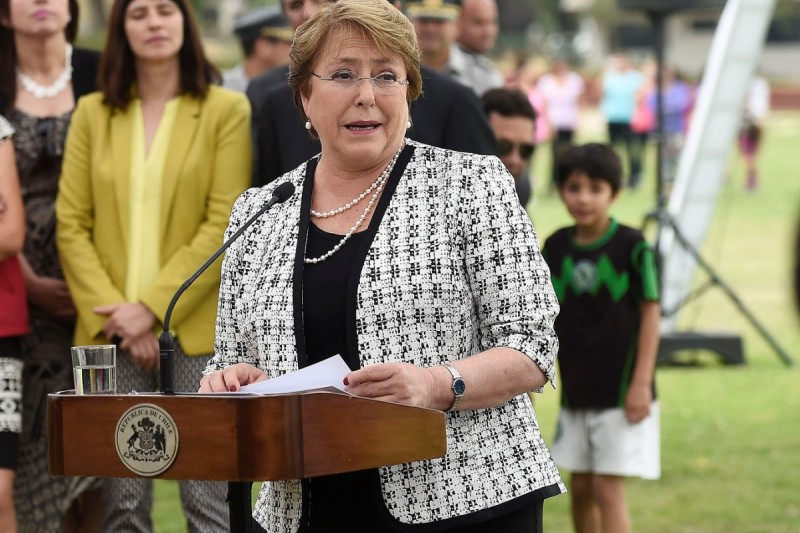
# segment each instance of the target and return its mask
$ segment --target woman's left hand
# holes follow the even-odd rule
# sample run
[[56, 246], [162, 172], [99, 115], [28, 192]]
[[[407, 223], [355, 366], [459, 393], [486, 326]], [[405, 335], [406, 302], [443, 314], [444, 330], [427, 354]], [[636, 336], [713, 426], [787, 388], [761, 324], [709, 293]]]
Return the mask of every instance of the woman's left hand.
[[143, 304], [138, 302], [136, 303], [121, 303], [95, 307], [93, 310], [97, 314], [109, 316], [103, 327], [103, 331], [108, 339], [113, 339], [116, 337], [123, 339], [135, 339], [152, 330], [156, 322], [156, 316]]
[[372, 365], [350, 373], [345, 377], [344, 382], [347, 392], [360, 397], [390, 401], [419, 407], [432, 408], [434, 404], [436, 382], [430, 370], [406, 363], [385, 363]]

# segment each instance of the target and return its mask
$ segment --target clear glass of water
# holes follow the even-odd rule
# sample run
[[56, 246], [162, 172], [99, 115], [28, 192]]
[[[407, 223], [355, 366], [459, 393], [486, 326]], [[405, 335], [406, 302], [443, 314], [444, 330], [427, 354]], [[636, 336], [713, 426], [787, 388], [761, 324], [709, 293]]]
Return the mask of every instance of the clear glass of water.
[[92, 346], [75, 346], [71, 348], [75, 389], [75, 394], [114, 394], [116, 390], [115, 366], [116, 362], [116, 345], [94, 345]]

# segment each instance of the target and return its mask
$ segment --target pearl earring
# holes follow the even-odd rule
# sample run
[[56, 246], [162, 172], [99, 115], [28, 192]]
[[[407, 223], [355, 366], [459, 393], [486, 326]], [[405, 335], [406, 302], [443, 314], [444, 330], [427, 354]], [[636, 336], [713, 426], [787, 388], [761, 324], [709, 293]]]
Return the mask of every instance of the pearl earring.
[[412, 125], [411, 121], [409, 121], [411, 120], [407, 121], [407, 129], [410, 129]]
[[307, 130], [311, 130], [312, 126], [311, 122], [307, 120], [305, 123], [305, 129]]

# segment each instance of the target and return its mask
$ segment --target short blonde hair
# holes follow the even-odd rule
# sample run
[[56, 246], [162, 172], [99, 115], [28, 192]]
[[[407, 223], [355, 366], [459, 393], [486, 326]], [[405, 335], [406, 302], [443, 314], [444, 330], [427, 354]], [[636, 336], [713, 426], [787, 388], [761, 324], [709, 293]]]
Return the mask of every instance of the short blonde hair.
[[327, 45], [331, 37], [342, 31], [346, 31], [361, 35], [366, 39], [373, 42], [381, 52], [397, 54], [401, 57], [407, 72], [408, 85], [407, 100], [409, 107], [422, 94], [422, 80], [420, 70], [420, 53], [414, 28], [410, 21], [387, 0], [340, 0], [325, 5], [315, 14], [296, 30], [290, 57], [289, 83], [292, 88], [292, 95], [294, 103], [304, 120], [308, 120], [302, 105], [302, 98], [309, 95], [314, 62]]

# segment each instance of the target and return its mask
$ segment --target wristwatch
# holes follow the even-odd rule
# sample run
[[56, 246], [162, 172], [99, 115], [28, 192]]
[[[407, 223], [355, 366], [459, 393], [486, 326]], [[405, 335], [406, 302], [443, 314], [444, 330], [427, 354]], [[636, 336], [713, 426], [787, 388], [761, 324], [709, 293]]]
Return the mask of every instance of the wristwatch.
[[442, 364], [449, 372], [453, 378], [453, 382], [451, 388], [454, 394], [454, 401], [448, 411], [454, 411], [463, 399], [466, 388], [465, 382], [456, 368], [451, 364], [446, 362]]

